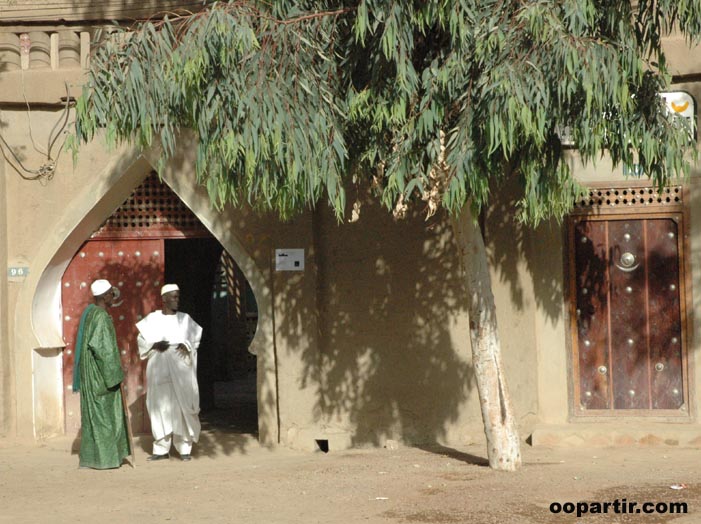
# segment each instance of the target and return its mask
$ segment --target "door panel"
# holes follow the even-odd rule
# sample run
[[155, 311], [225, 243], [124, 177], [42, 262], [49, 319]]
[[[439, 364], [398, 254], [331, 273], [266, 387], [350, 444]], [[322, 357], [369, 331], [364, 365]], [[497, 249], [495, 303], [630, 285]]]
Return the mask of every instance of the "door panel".
[[576, 279], [579, 359], [578, 365], [580, 372], [579, 378], [583, 404], [590, 409], [605, 409], [610, 407], [610, 390], [607, 372], [609, 366], [608, 279], [608, 269], [605, 262], [607, 241], [605, 223], [583, 222], [577, 225], [575, 236], [576, 250], [576, 266], [578, 270]]
[[679, 226], [673, 217], [639, 219], [613, 218], [607, 220], [580, 220], [573, 225], [573, 266], [576, 307], [575, 374], [575, 403], [579, 410], [678, 410], [684, 405], [684, 386], [681, 282], [683, 282], [680, 261]]
[[106, 278], [119, 290], [120, 296], [109, 310], [114, 323], [123, 366], [126, 374], [125, 385], [127, 403], [129, 407], [132, 429], [135, 434], [150, 432], [150, 426], [145, 406], [146, 381], [145, 374], [145, 363], [139, 359], [135, 323], [160, 305], [160, 287], [163, 282], [164, 266], [163, 239], [135, 240], [90, 240], [84, 244], [69, 265], [62, 279], [62, 299], [64, 334], [66, 345], [63, 358], [66, 416], [66, 430], [70, 435], [80, 429], [80, 414], [79, 395], [71, 394], [74, 357], [73, 353], [80, 317], [84, 308], [91, 302], [90, 283], [97, 278]]
[[614, 409], [645, 409], [649, 407], [648, 353], [646, 315], [646, 290], [645, 286], [647, 266], [645, 256], [644, 224], [641, 220], [607, 221], [610, 259], [609, 268], [611, 279], [610, 293], [611, 365], [610, 371], [614, 396], [613, 401]]
[[657, 221], [648, 221], [648, 237], [650, 245], [650, 298], [649, 302], [650, 316], [650, 347], [651, 381], [653, 408], [660, 409], [677, 409], [683, 404], [682, 363], [682, 347], [680, 293], [679, 285], [680, 280], [677, 224], [670, 220], [665, 222]]

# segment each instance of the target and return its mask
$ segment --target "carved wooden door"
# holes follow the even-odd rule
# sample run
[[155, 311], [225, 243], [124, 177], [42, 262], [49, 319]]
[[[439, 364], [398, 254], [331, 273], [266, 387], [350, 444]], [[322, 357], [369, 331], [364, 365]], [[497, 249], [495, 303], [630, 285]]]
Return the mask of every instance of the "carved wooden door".
[[115, 328], [123, 366], [126, 373], [125, 385], [132, 429], [135, 434], [150, 432], [150, 425], [145, 405], [146, 382], [144, 362], [140, 360], [138, 355], [136, 322], [150, 312], [160, 307], [160, 293], [164, 272], [163, 239], [130, 239], [126, 240], [90, 240], [85, 243], [71, 261], [62, 279], [62, 306], [64, 339], [67, 345], [63, 355], [63, 367], [65, 394], [66, 431], [68, 435], [76, 434], [80, 426], [80, 412], [79, 395], [71, 393], [74, 357], [73, 353], [81, 314], [84, 309], [93, 299], [90, 290], [90, 283], [97, 278], [107, 278], [119, 291], [120, 295], [109, 309]]
[[636, 414], [685, 410], [686, 396], [684, 348], [685, 343], [684, 294], [681, 217], [673, 215], [642, 218], [577, 219], [573, 223], [569, 236], [572, 243], [571, 258], [574, 330], [574, 387], [576, 412], [596, 414], [604, 410]]

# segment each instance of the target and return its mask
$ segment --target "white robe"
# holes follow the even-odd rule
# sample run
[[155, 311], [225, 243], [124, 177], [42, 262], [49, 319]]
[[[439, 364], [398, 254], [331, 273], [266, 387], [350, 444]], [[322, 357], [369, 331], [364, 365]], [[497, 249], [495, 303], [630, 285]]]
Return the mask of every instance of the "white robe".
[[[159, 310], [151, 313], [135, 325], [139, 331], [138, 342], [140, 358], [147, 359], [147, 394], [146, 403], [151, 423], [154, 439], [159, 440], [171, 434], [180, 435], [186, 440], [197, 442], [201, 427], [199, 419], [199, 392], [197, 380], [197, 350], [201, 341], [202, 329], [187, 313], [177, 312], [173, 315], [165, 315]], [[162, 352], [152, 349], [153, 344], [166, 339], [170, 344], [169, 348]], [[188, 356], [182, 356], [175, 347], [183, 343], [188, 351]]]

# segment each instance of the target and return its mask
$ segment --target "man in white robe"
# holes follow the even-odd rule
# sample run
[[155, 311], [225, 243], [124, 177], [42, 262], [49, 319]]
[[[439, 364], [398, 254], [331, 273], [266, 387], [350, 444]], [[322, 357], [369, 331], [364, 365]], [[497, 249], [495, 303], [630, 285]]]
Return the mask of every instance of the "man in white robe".
[[198, 441], [201, 428], [199, 418], [199, 392], [197, 380], [197, 352], [202, 334], [202, 328], [187, 314], [179, 311], [179, 287], [175, 284], [166, 284], [161, 290], [163, 309], [152, 312], [135, 325], [139, 329], [138, 344], [141, 359], [147, 359], [147, 394], [146, 403], [151, 423], [154, 440], [153, 453], [147, 460], [169, 459], [170, 448], [173, 444], [183, 461], [190, 460], [193, 443]]

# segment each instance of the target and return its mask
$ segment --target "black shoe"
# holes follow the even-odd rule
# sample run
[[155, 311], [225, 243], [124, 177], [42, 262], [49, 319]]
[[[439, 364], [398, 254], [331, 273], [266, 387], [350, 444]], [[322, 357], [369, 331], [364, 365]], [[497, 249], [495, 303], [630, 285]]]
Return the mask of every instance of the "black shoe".
[[165, 454], [161, 455], [154, 454], [149, 456], [146, 460], [149, 461], [154, 461], [165, 460], [169, 459], [169, 454]]
[[182, 461], [190, 461], [192, 459], [190, 454], [184, 454], [186, 455], [181, 455], [180, 457]]

